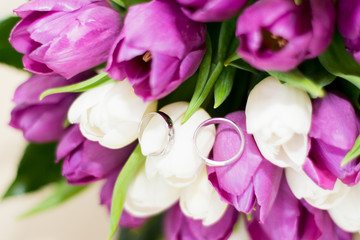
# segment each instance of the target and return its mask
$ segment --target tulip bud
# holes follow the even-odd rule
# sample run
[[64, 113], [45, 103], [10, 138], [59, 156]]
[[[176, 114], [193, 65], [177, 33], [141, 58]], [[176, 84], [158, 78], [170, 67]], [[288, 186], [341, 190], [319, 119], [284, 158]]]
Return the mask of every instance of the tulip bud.
[[88, 90], [78, 97], [71, 106], [68, 113], [68, 118], [71, 123], [79, 123], [82, 134], [88, 139], [94, 141], [98, 141], [102, 146], [115, 149], [124, 147], [137, 139], [138, 133], [138, 126], [144, 114], [156, 110], [157, 102], [150, 102], [144, 103], [141, 98], [137, 97], [128, 81], [116, 82], [107, 83], [95, 88]]
[[205, 40], [206, 30], [204, 24], [195, 22], [186, 17], [181, 11], [178, 5], [172, 1], [167, 1], [160, 0], [136, 5], [129, 8], [128, 12], [124, 21], [124, 26], [114, 46], [113, 46], [106, 70], [112, 78], [119, 80], [128, 79], [133, 86], [136, 94], [142, 97], [145, 101], [162, 98], [174, 90], [184, 81], [194, 74], [198, 67], [205, 52]]
[[209, 240], [213, 240], [228, 239], [233, 229], [237, 219], [238, 214], [233, 208], [229, 207], [224, 214], [220, 220], [210, 226], [204, 226], [200, 220], [195, 220], [187, 217], [183, 214], [178, 205], [176, 205], [166, 213], [164, 222], [165, 226], [165, 233], [166, 239], [173, 240], [184, 239], [201, 240], [205, 239]]
[[331, 0], [302, 0], [298, 6], [293, 0], [260, 0], [245, 9], [238, 19], [236, 34], [240, 41], [240, 45], [238, 49], [238, 54], [246, 61], [255, 67], [264, 70], [287, 71], [293, 69], [304, 60], [316, 57], [327, 48], [331, 41], [334, 29], [335, 15], [335, 9]]
[[228, 205], [220, 199], [219, 195], [211, 185], [207, 177], [207, 173], [206, 168], [203, 168], [195, 182], [186, 187], [182, 192], [180, 198], [180, 206], [182, 211], [186, 216], [191, 218], [195, 220], [202, 220], [202, 223], [205, 227], [213, 224], [220, 220], [226, 210]]
[[350, 186], [354, 185], [359, 182], [360, 176], [360, 163], [357, 161], [352, 161], [341, 167], [341, 162], [347, 153], [353, 146], [358, 135], [359, 135], [358, 122], [353, 106], [345, 97], [330, 92], [323, 98], [314, 99], [313, 104], [312, 125], [309, 134], [311, 141], [311, 146], [308, 159], [304, 166], [304, 170], [314, 182], [323, 188], [332, 189], [337, 179]]
[[184, 13], [187, 16], [194, 21], [203, 22], [223, 21], [231, 18], [235, 16], [245, 4], [246, 4], [247, 0], [235, 0], [237, 1], [229, 0], [224, 0], [220, 1], [214, 0], [176, 0], [181, 5], [181, 9]]
[[258, 220], [258, 213], [253, 214], [253, 218], [248, 225], [248, 230], [253, 240], [254, 239], [287, 240], [290, 239], [320, 239], [333, 240], [344, 239], [348, 240], [352, 239], [352, 235], [345, 232], [335, 225], [326, 211], [320, 210], [312, 207], [305, 202], [297, 200], [290, 190], [284, 178], [279, 189], [278, 195], [270, 212], [267, 218], [263, 224], [260, 224]]
[[307, 93], [299, 89], [281, 84], [278, 80], [273, 77], [268, 77], [255, 86], [249, 95], [245, 110], [246, 116], [246, 120], [247, 132], [253, 135], [257, 145], [260, 151], [265, 158], [274, 164], [280, 167], [291, 167], [298, 168], [302, 166], [306, 159], [308, 148], [308, 134], [310, 129], [312, 108], [310, 98]]
[[360, 184], [358, 184], [352, 187], [351, 187], [349, 192], [341, 202], [337, 206], [333, 208], [328, 210], [331, 217], [335, 222], [339, 226], [346, 231], [353, 232], [360, 232], [360, 204], [358, 203], [360, 198]]
[[300, 199], [304, 198], [309, 204], [317, 208], [322, 209], [329, 209], [335, 207], [345, 198], [348, 193], [350, 188], [344, 184], [338, 179], [335, 184], [334, 188], [330, 190], [323, 189], [316, 184], [302, 171], [298, 171], [288, 168], [285, 171], [287, 181], [291, 190], [296, 197], [296, 198]]
[[[196, 129], [202, 122], [210, 118], [207, 112], [202, 109], [197, 110], [186, 123], [181, 124], [181, 120], [188, 106], [187, 102], [175, 102], [164, 107], [159, 110], [165, 113], [173, 120], [174, 138], [167, 153], [156, 156], [148, 156], [146, 160], [146, 170], [147, 174], [150, 178], [160, 174], [168, 183], [176, 187], [184, 187], [196, 180], [198, 174], [204, 166], [203, 161], [194, 148], [193, 136]], [[167, 132], [159, 131], [163, 128], [163, 119], [157, 118], [153, 118], [144, 130], [141, 145], [144, 154], [151, 152], [156, 152], [163, 143]], [[206, 156], [210, 153], [215, 139], [215, 127], [212, 125], [200, 130], [197, 139], [197, 146], [200, 152]]]
[[33, 0], [26, 3], [14, 10], [22, 19], [14, 28], [9, 39], [13, 47], [19, 52], [25, 54], [23, 61], [25, 69], [35, 73], [44, 74], [58, 73], [68, 79], [81, 72], [96, 66], [105, 61], [108, 57], [110, 48], [120, 30], [121, 23], [121, 19], [118, 13], [104, 0], [63, 0], [60, 2], [56, 0]]
[[[282, 174], [282, 169], [268, 162], [260, 153], [252, 136], [246, 132], [245, 119], [245, 113], [242, 111], [227, 114], [226, 118], [232, 121], [240, 127], [244, 134], [245, 146], [242, 155], [233, 163], [223, 167], [214, 167], [208, 168], [209, 179], [224, 201], [233, 205], [239, 211], [244, 212], [248, 214], [252, 212], [255, 205], [260, 209], [260, 220], [263, 222], [271, 208], [277, 194]], [[229, 126], [225, 124], [220, 124], [217, 130], [216, 140], [214, 146], [213, 154], [216, 161], [224, 161], [231, 158], [239, 151], [241, 142], [240, 138], [237, 133]]]
[[63, 164], [62, 173], [70, 184], [85, 184], [105, 178], [115, 169], [121, 169], [136, 145], [132, 144], [120, 149], [109, 149], [101, 146], [96, 142], [90, 141], [83, 137], [77, 124], [71, 128], [61, 140], [57, 149], [57, 160], [65, 159]]
[[133, 216], [142, 218], [152, 216], [157, 214], [165, 210], [178, 201], [181, 191], [181, 189], [172, 186], [166, 183], [161, 176], [156, 176], [149, 179], [146, 174], [145, 167], [142, 167], [139, 171], [130, 185], [127, 193], [126, 198], [124, 205], [124, 209]]
[[59, 140], [65, 132], [65, 129], [63, 125], [66, 119], [66, 114], [70, 106], [78, 94], [74, 93], [62, 93], [49, 96], [40, 101], [39, 98], [42, 92], [48, 89], [67, 85], [68, 84], [73, 84], [77, 82], [91, 77], [94, 73], [89, 71], [81, 74], [69, 80], [67, 80], [58, 75], [47, 76], [35, 75], [18, 87], [15, 92], [13, 100], [16, 105], [11, 114], [10, 126], [22, 130], [25, 138], [30, 141], [35, 142], [47, 142]]

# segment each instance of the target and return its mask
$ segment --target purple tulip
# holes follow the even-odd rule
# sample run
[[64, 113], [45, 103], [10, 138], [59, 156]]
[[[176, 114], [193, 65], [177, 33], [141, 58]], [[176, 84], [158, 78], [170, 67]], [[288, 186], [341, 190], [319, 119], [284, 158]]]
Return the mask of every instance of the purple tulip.
[[[112, 196], [115, 183], [120, 171], [122, 166], [120, 168], [114, 169], [112, 173], [106, 178], [106, 182], [105, 183], [102, 187], [100, 195], [100, 203], [103, 205], [107, 206], [109, 212], [111, 208]], [[148, 219], [145, 218], [138, 218], [133, 216], [126, 211], [124, 209], [119, 223], [119, 226], [132, 228], [139, 227]]]
[[205, 25], [201, 23], [194, 22], [184, 15], [177, 4], [170, 1], [163, 1], [159, 0], [133, 6], [129, 8], [127, 15], [124, 21], [124, 26], [114, 46], [113, 46], [106, 70], [113, 79], [121, 80], [128, 78], [134, 88], [136, 94], [140, 96], [147, 101], [161, 98], [168, 94], [178, 87], [181, 83], [190, 77], [197, 69], [205, 51], [205, 36], [206, 32]]
[[[253, 137], [246, 132], [246, 123], [244, 110], [227, 115], [226, 118], [231, 120], [241, 128], [245, 137], [245, 146], [244, 151], [240, 158], [230, 165], [223, 167], [208, 168], [208, 177], [211, 182], [224, 201], [234, 206], [239, 211], [247, 213], [251, 213], [256, 203], [260, 208], [261, 222], [265, 219], [272, 206], [277, 194], [282, 174], [282, 169], [265, 160], [259, 151]], [[239, 149], [241, 141], [237, 133], [228, 125], [223, 124], [219, 126], [213, 150], [214, 160], [223, 161], [234, 156]]]
[[186, 217], [182, 212], [178, 204], [177, 204], [168, 211], [165, 216], [164, 223], [165, 233], [166, 239], [171, 240], [186, 239], [197, 240], [201, 240], [205, 239], [210, 240], [219, 240], [228, 239], [232, 231], [238, 217], [238, 213], [232, 207], [228, 207], [228, 208], [222, 217], [219, 221], [209, 226], [203, 226], [201, 220], [196, 220]]
[[121, 19], [117, 11], [111, 8], [107, 1], [103, 0], [32, 0], [19, 7], [15, 11], [22, 19], [15, 27], [12, 32], [10, 38], [10, 42], [17, 51], [24, 54], [23, 61], [25, 69], [35, 73], [44, 74], [58, 73], [68, 79], [107, 60], [109, 54], [109, 50], [114, 42], [120, 30], [121, 24]]
[[360, 2], [357, 0], [338, 0], [337, 17], [337, 22], [339, 30], [341, 34], [344, 38], [344, 42], [346, 47], [346, 50], [354, 57], [356, 61], [360, 64]]
[[245, 4], [246, 4], [247, 0], [214, 0], [176, 0], [181, 5], [181, 9], [184, 13], [187, 16], [191, 19], [195, 21], [202, 22], [206, 22], [223, 21], [231, 18], [235, 16]]
[[324, 189], [333, 189], [337, 177], [344, 183], [351, 186], [359, 182], [360, 178], [360, 162], [355, 160], [341, 167], [341, 162], [346, 154], [352, 147], [359, 133], [358, 124], [358, 120], [353, 107], [350, 102], [343, 97], [332, 93], [328, 93], [325, 98], [320, 98], [313, 100], [312, 126], [309, 135], [311, 142], [311, 148], [307, 159], [303, 167], [304, 170], [314, 182]]
[[293, 239], [296, 240], [314, 240], [318, 239], [327, 240], [348, 240], [352, 239], [352, 234], [345, 232], [335, 225], [326, 211], [320, 210], [310, 206], [304, 201], [298, 201], [292, 193], [284, 178], [283, 179], [278, 194], [271, 210], [268, 216], [263, 224], [259, 223], [258, 211], [254, 213], [253, 218], [248, 225], [248, 230], [253, 240], [254, 239], [283, 240]]
[[243, 11], [238, 20], [236, 34], [240, 41], [240, 45], [238, 49], [238, 53], [245, 61], [262, 70], [288, 71], [300, 64], [303, 60], [315, 57], [325, 50], [331, 41], [334, 29], [335, 13], [334, 5], [331, 0], [302, 0], [300, 5], [296, 5], [294, 0], [260, 0]]
[[41, 75], [35, 75], [18, 87], [15, 92], [13, 100], [16, 105], [11, 114], [10, 126], [23, 131], [24, 136], [28, 141], [37, 142], [46, 142], [59, 140], [64, 133], [65, 130], [63, 124], [66, 119], [67, 112], [70, 106], [78, 94], [74, 93], [66, 93], [54, 94], [46, 97], [40, 101], [39, 98], [42, 92], [48, 89], [75, 83], [82, 80], [89, 78], [94, 75], [93, 72], [86, 72], [68, 80], [58, 75], [47, 76]]
[[62, 173], [70, 184], [85, 184], [105, 178], [115, 169], [118, 169], [122, 167], [135, 147], [134, 143], [120, 149], [110, 149], [103, 147], [97, 143], [86, 139], [81, 133], [78, 125], [74, 125], [61, 140], [57, 149], [57, 162], [61, 159], [65, 158], [63, 165]]

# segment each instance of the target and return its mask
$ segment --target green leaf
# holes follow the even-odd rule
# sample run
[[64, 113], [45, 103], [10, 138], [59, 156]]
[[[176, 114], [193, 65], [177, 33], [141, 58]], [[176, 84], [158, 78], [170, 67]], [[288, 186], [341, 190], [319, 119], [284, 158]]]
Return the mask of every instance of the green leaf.
[[206, 98], [209, 94], [216, 81], [221, 73], [224, 66], [222, 62], [219, 62], [210, 76], [201, 94], [197, 99], [193, 101], [193, 98], [189, 105], [182, 119], [182, 124], [186, 122], [197, 110], [205, 100]]
[[130, 184], [138, 171], [145, 161], [146, 157], [142, 155], [140, 145], [138, 145], [133, 152], [122, 169], [117, 179], [114, 187], [111, 207], [110, 226], [108, 236], [108, 240], [112, 238], [115, 233], [119, 223], [123, 209], [123, 207], [125, 200], [127, 191]]
[[16, 24], [21, 20], [19, 19], [21, 18], [12, 16], [6, 19], [0, 21], [0, 62], [15, 67], [19, 69], [23, 69], [22, 58], [22, 54], [19, 53], [15, 50], [13, 48], [9, 42], [9, 38], [11, 31]]
[[41, 100], [45, 97], [52, 94], [68, 92], [83, 92], [96, 87], [100, 85], [113, 80], [104, 72], [104, 73], [99, 74], [87, 80], [74, 84], [61, 87], [54, 88], [48, 89], [41, 94], [39, 98]]
[[126, 7], [124, 1], [122, 0], [112, 0], [113, 3], [115, 3], [120, 6], [124, 8]]
[[229, 46], [231, 46], [232, 39], [235, 38], [235, 34], [236, 22], [237, 18], [233, 18], [223, 22], [221, 25], [219, 37], [218, 52], [217, 51], [218, 61], [224, 62], [226, 57], [229, 50]]
[[300, 71], [304, 74], [304, 76], [308, 78], [315, 84], [319, 87], [322, 88], [330, 84], [335, 80], [336, 76], [328, 72], [321, 64], [319, 60], [320, 59], [315, 58], [315, 59], [308, 60], [304, 62], [298, 67]]
[[127, 240], [125, 239], [132, 240], [158, 240], [162, 239], [162, 232], [163, 227], [162, 222], [163, 217], [162, 215], [158, 215], [146, 221], [142, 227], [140, 228], [122, 228], [120, 229], [120, 233], [118, 237], [118, 240]]
[[341, 166], [343, 166], [350, 162], [359, 156], [360, 156], [360, 135], [359, 135], [356, 140], [352, 148], [346, 155], [342, 161], [341, 164]]
[[334, 75], [345, 79], [349, 81], [353, 84], [360, 89], [360, 66], [350, 54], [345, 50], [345, 46], [342, 38], [339, 33], [335, 33], [332, 41], [330, 45], [326, 50], [326, 51], [319, 56], [319, 60], [324, 67], [328, 71]]
[[33, 208], [27, 212], [21, 215], [19, 218], [23, 219], [45, 211], [58, 206], [64, 203], [73, 197], [77, 195], [87, 188], [87, 186], [77, 186], [66, 184], [68, 183], [64, 180], [60, 180], [62, 181], [58, 182], [56, 187], [53, 193]]
[[56, 143], [52, 143], [40, 144], [30, 143], [25, 150], [25, 151], [18, 168], [16, 177], [15, 179], [6, 192], [3, 197], [3, 199], [12, 196], [20, 195], [31, 192], [35, 191], [46, 185], [50, 183], [55, 182], [62, 178], [61, 173], [61, 164], [55, 164], [55, 157]]
[[270, 75], [284, 82], [288, 85], [296, 87], [306, 91], [310, 94], [310, 96], [314, 98], [319, 97], [324, 97], [325, 93], [325, 92], [322, 87], [323, 86], [318, 85], [313, 81], [309, 78], [304, 75], [299, 69], [294, 69], [288, 72], [284, 72], [268, 71]]
[[141, 3], [148, 2], [151, 0], [113, 0], [111, 1], [117, 4], [122, 7], [127, 8], [133, 5], [139, 4]]
[[190, 104], [198, 99], [202, 92], [206, 84], [206, 82], [210, 72], [212, 57], [212, 47], [211, 40], [208, 34], [207, 33], [206, 40], [206, 51], [202, 61], [200, 65], [198, 73], [198, 77], [193, 95]]
[[218, 108], [226, 99], [229, 95], [232, 89], [233, 84], [236, 71], [236, 69], [231, 67], [228, 67], [224, 69], [224, 70], [220, 75], [218, 79], [215, 84], [214, 91], [214, 98], [215, 102], [214, 104], [214, 108]]
[[247, 71], [256, 74], [260, 72], [254, 68], [249, 64], [243, 60], [238, 58], [239, 59], [234, 60], [228, 59], [230, 62], [226, 65], [225, 63], [225, 66], [230, 66], [239, 69]]

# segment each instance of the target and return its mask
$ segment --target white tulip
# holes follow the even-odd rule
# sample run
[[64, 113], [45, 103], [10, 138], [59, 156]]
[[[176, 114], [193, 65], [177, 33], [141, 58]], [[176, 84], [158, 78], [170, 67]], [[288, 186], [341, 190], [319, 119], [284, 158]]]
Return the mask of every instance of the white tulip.
[[[197, 110], [186, 123], [181, 124], [181, 120], [189, 104], [185, 102], [177, 102], [166, 106], [160, 110], [168, 115], [173, 120], [174, 136], [173, 143], [166, 154], [155, 156], [148, 156], [146, 160], [146, 171], [149, 178], [160, 175], [170, 184], [176, 187], [184, 187], [192, 183], [196, 178], [200, 170], [205, 166], [200, 156], [196, 152], [193, 145], [193, 134], [200, 123], [211, 117], [202, 109]], [[167, 130], [164, 126], [163, 119], [154, 117], [145, 128], [142, 135], [141, 148], [144, 155], [159, 151], [164, 146], [164, 142], [167, 141]], [[200, 152], [205, 155], [209, 154], [214, 144], [216, 132], [214, 124], [200, 129], [197, 139], [197, 145]]]
[[180, 206], [183, 213], [187, 216], [196, 220], [202, 220], [202, 223], [205, 227], [215, 223], [221, 219], [227, 208], [227, 204], [221, 200], [219, 195], [210, 183], [208, 179], [206, 168], [204, 167], [195, 182], [186, 187], [182, 192], [180, 198]]
[[136, 96], [132, 87], [128, 81], [124, 80], [104, 84], [98, 87], [89, 90], [80, 95], [74, 102], [70, 108], [68, 114], [68, 118], [71, 123], [79, 123], [82, 134], [88, 139], [93, 141], [97, 141], [103, 146], [114, 149], [124, 147], [138, 138], [138, 126], [144, 114], [156, 110], [157, 102], [144, 102], [140, 97]]
[[280, 167], [290, 167], [299, 168], [304, 163], [307, 154], [308, 140], [308, 134], [311, 124], [312, 107], [310, 99], [307, 93], [299, 89], [281, 84], [275, 77], [267, 77], [254, 87], [249, 95], [245, 111], [246, 117], [247, 132], [253, 135], [261, 153], [267, 160]]
[[338, 206], [348, 194], [350, 190], [350, 188], [338, 179], [337, 180], [333, 189], [331, 190], [326, 190], [317, 185], [313, 180], [308, 177], [305, 172], [301, 171], [297, 171], [288, 167], [285, 171], [286, 178], [289, 186], [296, 198], [300, 199], [304, 198], [309, 204], [317, 208], [326, 210]]
[[336, 224], [344, 230], [350, 232], [360, 232], [360, 206], [359, 202], [360, 198], [360, 184], [350, 187], [350, 191], [340, 203], [335, 207], [328, 210], [329, 214]]
[[165, 210], [178, 201], [180, 195], [181, 189], [171, 186], [165, 182], [161, 176], [157, 176], [150, 179], [146, 176], [145, 168], [143, 166], [139, 171], [130, 185], [127, 193], [126, 198], [124, 205], [124, 209], [132, 215], [138, 217], [147, 217], [155, 215]]

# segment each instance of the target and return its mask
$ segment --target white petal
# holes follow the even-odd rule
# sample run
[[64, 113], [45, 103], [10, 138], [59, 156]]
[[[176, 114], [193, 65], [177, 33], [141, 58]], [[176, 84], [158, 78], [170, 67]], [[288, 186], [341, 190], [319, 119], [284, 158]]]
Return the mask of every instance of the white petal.
[[358, 184], [352, 187], [351, 187], [349, 192], [341, 202], [335, 207], [328, 210], [329, 214], [337, 225], [346, 231], [352, 232], [356, 232], [360, 231], [360, 206], [359, 202], [360, 196], [360, 184]]
[[68, 114], [68, 119], [70, 123], [78, 123], [80, 122], [80, 118], [83, 113], [88, 111], [88, 109], [95, 105], [100, 101], [103, 99], [103, 98], [108, 92], [116, 83], [107, 83], [95, 88], [89, 90], [83, 93], [74, 101], [69, 109]]
[[300, 167], [304, 164], [307, 155], [308, 141], [308, 136], [304, 134], [294, 134], [292, 138], [284, 144], [283, 143], [283, 148], [285, 152], [290, 159], [292, 164], [295, 164], [295, 168]]
[[136, 140], [138, 133], [138, 126], [144, 114], [148, 112], [156, 110], [157, 102], [144, 102], [140, 97], [136, 96], [132, 87], [128, 81], [124, 80], [105, 84], [85, 92], [79, 98], [75, 100], [68, 113], [69, 121], [73, 123], [79, 123], [82, 134], [88, 139], [93, 141], [97, 141], [103, 146], [114, 149], [123, 147]]
[[288, 167], [285, 171], [287, 181], [294, 195], [299, 199], [303, 198], [311, 205], [317, 208], [326, 210], [332, 208], [337, 207], [349, 193], [350, 188], [346, 185], [342, 183], [339, 179], [336, 182], [333, 190], [326, 190], [320, 187], [315, 183], [302, 171], [297, 171]]
[[160, 176], [150, 179], [146, 176], [145, 169], [146, 168], [142, 167], [137, 174], [135, 178], [129, 187], [124, 205], [124, 209], [134, 216], [139, 217], [148, 217], [159, 213], [165, 210], [178, 201], [180, 194], [181, 189], [170, 186]]
[[208, 180], [207, 175], [206, 168], [204, 167], [195, 182], [185, 188], [181, 194], [180, 199], [180, 206], [184, 214], [187, 216], [197, 220], [202, 220], [203, 225], [207, 226], [217, 222], [223, 215], [226, 211], [227, 205], [225, 202], [221, 201], [220, 197]]
[[[185, 123], [181, 125], [181, 119], [186, 109], [187, 103], [185, 107], [183, 103], [173, 103], [160, 110], [169, 115], [173, 120], [173, 125], [175, 134], [173, 143], [170, 149], [166, 155], [154, 156], [148, 156], [146, 162], [146, 168], [148, 176], [153, 176], [156, 174], [162, 175], [167, 181], [170, 184], [177, 187], [183, 187], [193, 182], [196, 178], [198, 173], [204, 165], [203, 162], [196, 152], [193, 145], [193, 135], [198, 125], [210, 117], [203, 109], [200, 109], [194, 113], [192, 117]], [[212, 148], [215, 138], [215, 128], [213, 125], [200, 130], [198, 137], [198, 149], [205, 155], [209, 154]], [[177, 116], [173, 116], [174, 111], [166, 111], [173, 107], [175, 109], [181, 108], [184, 112], [180, 114], [177, 111]], [[150, 142], [151, 137], [149, 137], [148, 142], [141, 144], [146, 150], [154, 146]], [[157, 138], [153, 132], [153, 138]], [[147, 143], [147, 147], [143, 145]], [[162, 140], [154, 140], [156, 141], [163, 141]], [[155, 147], [152, 151], [156, 150]]]
[[273, 121], [278, 119], [282, 119], [282, 123], [286, 124], [299, 133], [305, 133], [309, 131], [311, 123], [311, 115], [312, 107], [310, 99], [306, 92], [299, 89], [281, 84], [275, 77], [268, 77], [263, 80], [253, 88], [249, 95], [245, 111], [246, 113], [247, 133], [253, 133], [264, 127], [268, 126], [269, 121]]
[[292, 167], [297, 168], [303, 164], [305, 160], [307, 151], [307, 137], [311, 124], [312, 107], [310, 99], [306, 92], [299, 89], [281, 84], [275, 77], [268, 77], [255, 86], [253, 90], [250, 92], [245, 111], [246, 117], [247, 132], [253, 134], [259, 149], [265, 158], [280, 167]]

